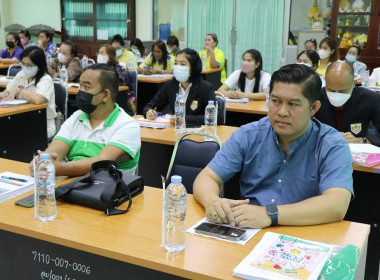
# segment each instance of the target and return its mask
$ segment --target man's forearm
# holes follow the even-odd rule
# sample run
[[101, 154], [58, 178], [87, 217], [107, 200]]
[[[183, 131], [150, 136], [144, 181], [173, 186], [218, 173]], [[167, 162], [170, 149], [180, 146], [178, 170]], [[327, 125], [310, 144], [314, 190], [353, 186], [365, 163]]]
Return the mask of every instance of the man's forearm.
[[213, 178], [209, 176], [209, 171], [213, 171], [207, 167], [197, 176], [197, 177], [193, 185], [193, 193], [195, 198], [201, 205], [205, 207], [206, 204], [212, 200], [218, 197], [219, 197], [220, 189], [218, 183], [213, 180]]

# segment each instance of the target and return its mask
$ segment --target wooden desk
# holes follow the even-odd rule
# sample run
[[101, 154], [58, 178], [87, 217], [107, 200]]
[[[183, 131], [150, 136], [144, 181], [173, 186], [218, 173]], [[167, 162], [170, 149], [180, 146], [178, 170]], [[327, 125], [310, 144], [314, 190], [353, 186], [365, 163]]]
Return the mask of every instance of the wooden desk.
[[8, 69], [11, 64], [5, 63], [0, 63], [0, 69]]
[[268, 112], [266, 108], [266, 101], [250, 101], [247, 103], [242, 103], [226, 102], [226, 125], [239, 126], [246, 124], [250, 122], [256, 121], [267, 115]]
[[[232, 276], [232, 271], [249, 253], [260, 240], [266, 231], [270, 231], [310, 240], [339, 245], [353, 244], [361, 249], [357, 279], [363, 279], [363, 272], [360, 268], [365, 264], [367, 242], [369, 231], [368, 225], [345, 221], [316, 226], [296, 227], [280, 226], [262, 230], [244, 246], [186, 233], [186, 249], [179, 253], [167, 253], [161, 246], [161, 232], [162, 192], [158, 189], [146, 187], [144, 193], [134, 198], [131, 210], [126, 214], [108, 217], [101, 211], [59, 201], [57, 218], [53, 221], [44, 223], [34, 219], [34, 209], [15, 206], [14, 202], [24, 196], [8, 200], [0, 204], [0, 236], [2, 241], [0, 245], [0, 259], [2, 266], [1, 276], [5, 279], [40, 279], [41, 271], [58, 275], [79, 279], [119, 279], [123, 277], [130, 279], [178, 279], [182, 277], [192, 279], [238, 279]], [[204, 209], [189, 194], [187, 204], [186, 228], [190, 227], [204, 217]], [[6, 170], [26, 174], [27, 165], [0, 159], [0, 173]], [[88, 267], [91, 274], [73, 271], [73, 263], [81, 264], [85, 272]], [[49, 255], [49, 265], [42, 263], [42, 253], [45, 261]], [[63, 266], [68, 263], [67, 269], [59, 267], [61, 258]], [[37, 261], [34, 260], [33, 250], [37, 255]]]
[[47, 123], [46, 112], [47, 104], [36, 105], [32, 104], [26, 104], [5, 108], [0, 108], [0, 124], [1, 130], [0, 153], [1, 157], [25, 162], [29, 162], [35, 152], [39, 149], [45, 149], [47, 146]]
[[204, 71], [201, 72], [201, 77], [206, 81], [210, 83], [214, 86], [214, 90], [217, 91], [221, 85], [221, 74], [222, 68], [211, 68], [211, 69]]

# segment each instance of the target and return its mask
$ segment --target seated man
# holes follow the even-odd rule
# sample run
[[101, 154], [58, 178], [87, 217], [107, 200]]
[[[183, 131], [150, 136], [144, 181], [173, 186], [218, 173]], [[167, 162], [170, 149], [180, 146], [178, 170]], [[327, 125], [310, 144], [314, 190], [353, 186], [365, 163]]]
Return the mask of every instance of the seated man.
[[[309, 225], [340, 221], [345, 216], [353, 191], [351, 154], [347, 142], [336, 130], [312, 118], [321, 105], [318, 99], [321, 82], [319, 75], [307, 66], [294, 64], [285, 66], [273, 74], [270, 84], [270, 98], [268, 116], [258, 121], [243, 126], [233, 133], [206, 168], [199, 174], [194, 183], [194, 197], [204, 206], [206, 217], [213, 223], [227, 223], [241, 227], [261, 228], [278, 225]], [[219, 197], [219, 186], [230, 179], [240, 171], [240, 191], [242, 200], [233, 200]]]
[[370, 143], [380, 147], [380, 94], [371, 91], [362, 87], [355, 87], [354, 82], [354, 73], [352, 67], [345, 62], [338, 61], [330, 64], [326, 72], [326, 87], [322, 88], [320, 98], [321, 108], [316, 114], [316, 118], [320, 121], [333, 127], [340, 131], [348, 143]]
[[[92, 163], [103, 160], [112, 160], [118, 162], [118, 169], [126, 173], [134, 174], [139, 159], [141, 142], [140, 137], [140, 128], [136, 120], [132, 118], [121, 108], [115, 103], [118, 93], [119, 84], [117, 75], [111, 67], [105, 64], [95, 64], [88, 67], [86, 71], [80, 76], [80, 89], [76, 98], [77, 105], [80, 109], [64, 122], [60, 130], [51, 143], [45, 152], [49, 153], [56, 169], [56, 176], [78, 176], [83, 175], [89, 172]], [[30, 165], [30, 171], [33, 175], [33, 162]], [[62, 162], [67, 156], [68, 162]]]

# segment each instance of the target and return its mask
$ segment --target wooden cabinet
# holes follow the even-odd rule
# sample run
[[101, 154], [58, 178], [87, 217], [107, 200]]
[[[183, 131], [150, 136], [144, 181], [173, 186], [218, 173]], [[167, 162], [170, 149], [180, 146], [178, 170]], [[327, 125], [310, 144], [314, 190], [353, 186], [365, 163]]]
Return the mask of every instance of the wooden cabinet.
[[115, 34], [120, 34], [126, 40], [130, 40], [135, 37], [135, 0], [61, 0], [62, 36], [62, 41], [69, 40], [73, 41], [78, 46], [78, 55], [80, 58], [85, 54], [89, 57], [95, 59], [96, 53], [101, 45], [110, 43], [110, 41]]
[[330, 36], [337, 38], [340, 48], [339, 47], [341, 58], [343, 60], [347, 52], [347, 47], [354, 44], [362, 46], [362, 52], [359, 60], [366, 63], [368, 68], [372, 71], [373, 68], [380, 66], [380, 0], [333, 0], [330, 32]]

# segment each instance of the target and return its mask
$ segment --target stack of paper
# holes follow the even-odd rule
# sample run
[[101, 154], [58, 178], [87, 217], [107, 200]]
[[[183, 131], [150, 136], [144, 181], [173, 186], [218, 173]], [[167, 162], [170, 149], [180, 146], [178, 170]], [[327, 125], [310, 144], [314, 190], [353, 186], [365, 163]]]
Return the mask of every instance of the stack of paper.
[[226, 96], [225, 100], [226, 102], [241, 103], [245, 103], [249, 102], [249, 99], [247, 98], [236, 99], [228, 98]]
[[331, 256], [333, 251], [334, 246], [317, 242], [313, 242], [269, 232], [267, 232], [256, 246], [251, 252], [233, 271], [233, 276], [245, 279], [262, 279], [285, 280], [303, 279], [304, 280], [313, 280], [317, 279], [322, 270], [325, 263]]
[[2, 76], [4, 77], [0, 77], [0, 82], [10, 83], [14, 77], [12, 76]]
[[0, 173], [0, 202], [19, 195], [33, 189], [34, 185], [34, 178], [28, 176], [17, 174], [10, 172], [4, 172]]
[[354, 163], [365, 166], [370, 167], [375, 165], [380, 164], [380, 148], [376, 146], [369, 144], [349, 144]]
[[138, 123], [139, 123], [140, 127], [159, 128], [166, 128], [172, 126], [172, 125], [170, 122], [170, 120], [164, 117], [158, 117], [154, 120], [149, 120], [142, 118], [137, 119]]
[[173, 74], [155, 74], [149, 75], [139, 74], [138, 77], [142, 77], [157, 78], [166, 78], [173, 77]]
[[0, 107], [8, 107], [20, 105], [29, 103], [29, 101], [27, 100], [23, 100], [15, 99], [13, 100], [6, 101], [4, 100], [0, 100]]

